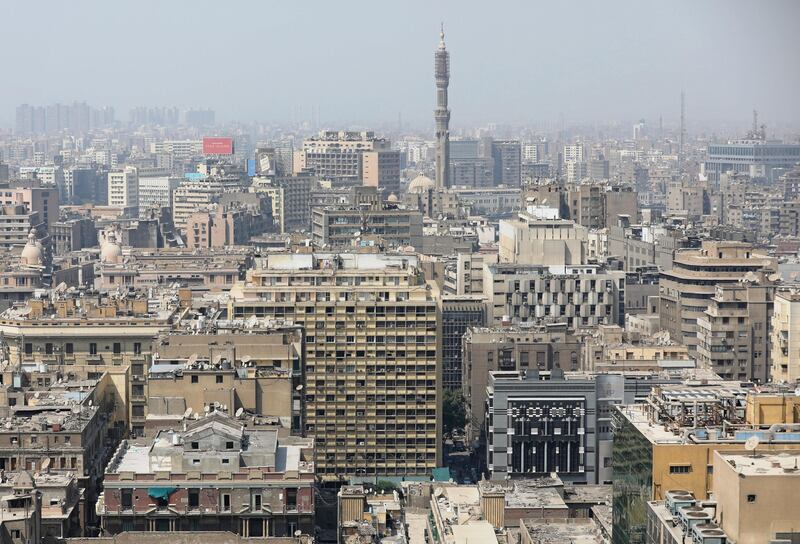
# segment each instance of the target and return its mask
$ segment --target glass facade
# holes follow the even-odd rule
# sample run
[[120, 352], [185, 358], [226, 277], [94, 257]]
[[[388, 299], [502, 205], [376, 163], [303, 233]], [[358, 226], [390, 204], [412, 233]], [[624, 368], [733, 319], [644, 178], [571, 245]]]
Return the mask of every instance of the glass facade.
[[653, 444], [617, 409], [612, 415], [614, 434], [612, 453], [612, 463], [614, 468], [613, 491], [613, 525], [612, 540], [613, 544], [645, 544], [647, 525], [647, 503], [651, 498], [652, 493], [653, 455]]

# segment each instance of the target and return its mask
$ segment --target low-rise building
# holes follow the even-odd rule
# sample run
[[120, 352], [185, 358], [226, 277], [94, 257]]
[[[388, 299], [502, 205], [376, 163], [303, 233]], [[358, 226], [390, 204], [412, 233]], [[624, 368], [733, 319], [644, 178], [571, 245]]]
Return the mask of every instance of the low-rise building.
[[[86, 534], [86, 505], [83, 490], [79, 488], [76, 478], [71, 473], [57, 474], [38, 472], [32, 475], [27, 471], [5, 472], [0, 476], [0, 526], [0, 531], [13, 539], [16, 533], [22, 542], [56, 542], [69, 537], [77, 537]], [[34, 540], [37, 534], [42, 540]]]
[[121, 288], [153, 288], [165, 285], [177, 285], [188, 288], [194, 292], [227, 291], [238, 281], [244, 278], [245, 272], [252, 263], [253, 249], [246, 246], [237, 246], [221, 248], [189, 249], [179, 248], [146, 249], [128, 248], [122, 249], [115, 239], [111, 239], [101, 246], [101, 261], [97, 269], [96, 287], [108, 290]]
[[757, 452], [763, 455], [798, 449], [800, 442], [796, 434], [798, 410], [794, 397], [777, 388], [771, 391], [763, 385], [760, 392], [736, 382], [692, 380], [680, 385], [666, 385], [654, 388], [646, 402], [616, 407], [613, 412], [613, 543], [644, 542], [647, 532], [648, 501], [665, 501], [669, 491], [679, 490], [700, 502], [725, 493], [724, 489], [717, 494], [715, 452], [746, 453], [745, 445], [757, 440]]
[[139, 443], [123, 441], [106, 469], [103, 494], [97, 508], [105, 532], [115, 534], [125, 531], [228, 531], [243, 537], [292, 536], [297, 530], [310, 535], [314, 530], [314, 482], [313, 443], [311, 439], [288, 437], [280, 440], [275, 429], [244, 428], [240, 422], [217, 411], [195, 420], [189, 420], [183, 430], [159, 432], [154, 439]]

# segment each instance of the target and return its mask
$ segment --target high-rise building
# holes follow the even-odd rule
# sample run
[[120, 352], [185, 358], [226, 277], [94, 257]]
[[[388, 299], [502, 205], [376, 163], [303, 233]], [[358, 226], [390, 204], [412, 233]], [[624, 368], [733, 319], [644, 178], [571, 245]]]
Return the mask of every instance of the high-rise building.
[[215, 111], [210, 109], [191, 109], [184, 112], [184, 121], [186, 125], [198, 127], [202, 127], [214, 125], [215, 121]]
[[449, 186], [450, 180], [449, 176], [450, 158], [449, 126], [450, 114], [448, 107], [448, 89], [450, 73], [449, 53], [446, 49], [444, 38], [444, 31], [442, 26], [439, 45], [435, 55], [435, 78], [437, 94], [435, 114], [436, 130], [436, 147], [435, 178], [436, 188], [441, 189]]
[[182, 182], [182, 178], [171, 176], [168, 171], [139, 171], [138, 182], [138, 197], [139, 217], [143, 218], [147, 218], [152, 210], [162, 207], [171, 208], [174, 192]]
[[304, 171], [293, 175], [289, 173], [272, 177], [257, 177], [253, 179], [252, 191], [264, 193], [271, 197], [275, 223], [281, 233], [310, 229], [311, 220], [311, 193], [316, 185], [316, 178], [311, 171]]
[[551, 265], [557, 266], [586, 264], [586, 247], [588, 236], [586, 228], [571, 221], [560, 219], [543, 218], [527, 212], [522, 212], [517, 219], [499, 221], [499, 253], [500, 261], [505, 263]]
[[462, 295], [442, 294], [439, 298], [442, 320], [442, 364], [443, 388], [447, 390], [461, 391], [463, 370], [462, 339], [469, 328], [485, 326], [486, 320], [486, 307], [485, 300], [482, 295]]
[[777, 182], [777, 176], [773, 176], [773, 171], [781, 172], [785, 169], [792, 169], [800, 160], [800, 144], [790, 144], [758, 138], [751, 138], [740, 140], [734, 140], [724, 144], [709, 144], [707, 151], [708, 157], [702, 165], [701, 172], [705, 174], [710, 182], [715, 185], [719, 183], [721, 174], [731, 171], [748, 174], [752, 178], [761, 178], [771, 182]]
[[399, 208], [395, 205], [386, 205], [380, 200], [376, 202], [357, 204], [353, 202], [336, 206], [316, 207], [312, 209], [312, 238], [320, 247], [335, 248], [351, 247], [369, 239], [382, 241], [386, 247], [412, 246], [418, 250], [422, 250], [423, 234], [423, 216], [418, 210]]
[[359, 253], [347, 254], [271, 254], [259, 261], [259, 266], [249, 272], [245, 282], [237, 284], [232, 290], [227, 314], [233, 319], [284, 319], [305, 327], [305, 433], [316, 439], [316, 470], [323, 478], [334, 479], [347, 476], [422, 475], [441, 465], [441, 371], [440, 367], [441, 329], [433, 287], [425, 282], [415, 256]]
[[108, 204], [111, 206], [116, 206], [124, 208], [134, 208], [134, 213], [138, 212], [138, 199], [139, 191], [137, 170], [133, 167], [127, 167], [123, 169], [112, 170], [108, 174]]
[[708, 301], [708, 307], [697, 319], [697, 355], [698, 365], [712, 370], [725, 379], [766, 383], [769, 379], [770, 336], [769, 331], [772, 316], [775, 285], [764, 273], [751, 274], [747, 281], [736, 284], [717, 285], [714, 294]]
[[449, 187], [467, 187], [471, 188], [490, 187], [494, 184], [493, 160], [490, 153], [486, 154], [480, 140], [474, 139], [463, 139], [449, 141]]
[[800, 294], [794, 290], [779, 290], [774, 296], [774, 307], [771, 325], [771, 377], [773, 381], [794, 384], [800, 379], [800, 359], [797, 355], [800, 351]]
[[[750, 244], [740, 242], [704, 241], [700, 249], [687, 249], [676, 252], [672, 269], [662, 271], [660, 281], [660, 301], [659, 310], [662, 329], [669, 331], [672, 338], [685, 344], [691, 352], [696, 352], [698, 345], [698, 318], [704, 317], [710, 302], [716, 293], [716, 285], [736, 285], [747, 273], [774, 272], [776, 265], [773, 259], [755, 252]], [[763, 323], [766, 331], [768, 322]]]
[[398, 191], [400, 174], [400, 151], [392, 150], [390, 142], [383, 138], [377, 138], [372, 131], [357, 132], [351, 131], [322, 131], [317, 136], [305, 139], [301, 150], [295, 152], [293, 164], [295, 174], [305, 170], [313, 171], [318, 179], [328, 181], [334, 186], [346, 186], [369, 185], [385, 189], [387, 193]]
[[491, 154], [493, 159], [494, 179], [494, 186], [503, 185], [513, 187], [518, 187], [521, 183], [521, 146], [519, 140], [504, 140], [502, 141], [492, 141], [491, 146]]

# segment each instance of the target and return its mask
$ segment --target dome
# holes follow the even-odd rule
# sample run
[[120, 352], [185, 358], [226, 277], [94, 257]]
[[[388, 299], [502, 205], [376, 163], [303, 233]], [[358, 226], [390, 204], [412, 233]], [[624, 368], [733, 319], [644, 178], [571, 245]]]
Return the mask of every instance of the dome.
[[422, 193], [431, 190], [435, 187], [435, 183], [432, 179], [422, 174], [420, 174], [416, 177], [409, 183], [407, 191], [410, 193]]
[[116, 236], [112, 230], [106, 237], [106, 243], [101, 247], [100, 258], [101, 262], [106, 263], [119, 263], [121, 260], [122, 251], [120, 246], [116, 242]]
[[37, 240], [35, 230], [31, 230], [28, 236], [28, 240], [20, 256], [22, 264], [37, 266], [42, 264], [43, 253], [41, 244]]
[[399, 200], [397, 196], [393, 193], [391, 193], [387, 198], [387, 202], [393, 203], [397, 203]]

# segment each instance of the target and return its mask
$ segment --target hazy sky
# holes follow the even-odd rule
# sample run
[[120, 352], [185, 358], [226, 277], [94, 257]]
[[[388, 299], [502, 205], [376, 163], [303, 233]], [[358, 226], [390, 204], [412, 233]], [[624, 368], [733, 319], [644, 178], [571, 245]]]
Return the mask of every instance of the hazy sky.
[[307, 118], [312, 105], [320, 107], [321, 122], [396, 123], [399, 112], [406, 123], [431, 124], [434, 104], [433, 52], [437, 44], [439, 21], [444, 21], [451, 61], [450, 99], [454, 126], [494, 122], [556, 121], [563, 115], [567, 121], [647, 118], [655, 122], [663, 114], [665, 125], [678, 122], [680, 89], [686, 92], [690, 120], [749, 119], [754, 106], [767, 124], [800, 124], [800, 1], [687, 0], [683, 1], [483, 1], [387, 0], [326, 2], [314, 0], [174, 0], [18, 1], [4, 5], [0, 36], [0, 124], [11, 125], [16, 105], [85, 100], [94, 105], [114, 105], [119, 118], [125, 119], [133, 105], [211, 106], [221, 119], [287, 121], [298, 107]]

